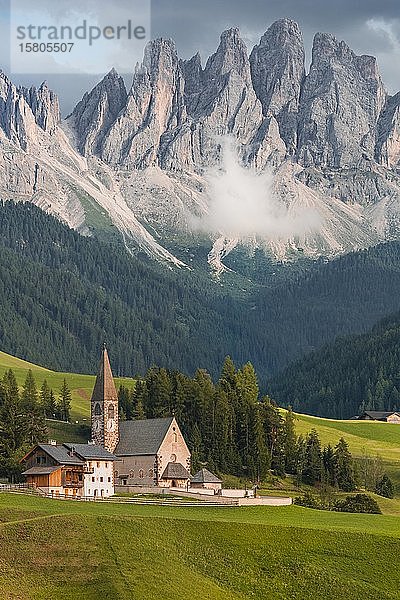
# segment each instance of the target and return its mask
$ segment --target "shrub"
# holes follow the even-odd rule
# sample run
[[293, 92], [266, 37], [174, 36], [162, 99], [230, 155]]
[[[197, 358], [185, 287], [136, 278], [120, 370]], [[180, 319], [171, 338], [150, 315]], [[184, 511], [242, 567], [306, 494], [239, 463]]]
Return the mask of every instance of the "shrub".
[[316, 496], [309, 491], [307, 491], [301, 496], [294, 498], [294, 504], [305, 507], [310, 508], [316, 509], [320, 509], [320, 510], [325, 508], [321, 502], [320, 498]]
[[335, 504], [335, 510], [342, 512], [358, 513], [381, 514], [381, 511], [375, 499], [370, 496], [366, 494], [357, 494], [353, 496], [348, 496], [341, 500], [337, 501]]

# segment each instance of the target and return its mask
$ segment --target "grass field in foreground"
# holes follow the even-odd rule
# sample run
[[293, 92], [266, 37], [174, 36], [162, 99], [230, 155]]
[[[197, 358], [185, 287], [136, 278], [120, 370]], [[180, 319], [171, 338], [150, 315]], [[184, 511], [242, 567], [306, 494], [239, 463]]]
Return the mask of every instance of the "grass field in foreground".
[[349, 600], [393, 600], [399, 598], [400, 580], [398, 561], [400, 550], [400, 525], [397, 518], [374, 515], [350, 515], [315, 511], [296, 507], [217, 508], [142, 506], [67, 502], [0, 493], [0, 597], [6, 599], [41, 600], [54, 599], [83, 600], [95, 598], [153, 600], [242, 600], [250, 598], [262, 600]]
[[[49, 385], [54, 391], [57, 397], [65, 377], [72, 393], [72, 400], [71, 421], [79, 420], [81, 422], [90, 416], [90, 400], [95, 380], [95, 376], [91, 375], [56, 372], [30, 363], [23, 360], [4, 353], [0, 351], [0, 378], [4, 375], [5, 371], [11, 368], [14, 372], [19, 386], [23, 386], [28, 370], [31, 369], [34, 375], [38, 389], [40, 388], [45, 378]], [[131, 387], [134, 385], [134, 380], [127, 378], [115, 378], [115, 382], [117, 387], [121, 384]]]

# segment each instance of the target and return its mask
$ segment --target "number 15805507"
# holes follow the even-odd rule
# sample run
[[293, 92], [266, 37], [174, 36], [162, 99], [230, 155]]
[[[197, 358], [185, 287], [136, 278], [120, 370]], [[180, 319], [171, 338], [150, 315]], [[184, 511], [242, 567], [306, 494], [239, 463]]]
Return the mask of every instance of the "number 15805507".
[[37, 43], [28, 42], [19, 44], [20, 52], [31, 53], [70, 53], [74, 47], [74, 43]]

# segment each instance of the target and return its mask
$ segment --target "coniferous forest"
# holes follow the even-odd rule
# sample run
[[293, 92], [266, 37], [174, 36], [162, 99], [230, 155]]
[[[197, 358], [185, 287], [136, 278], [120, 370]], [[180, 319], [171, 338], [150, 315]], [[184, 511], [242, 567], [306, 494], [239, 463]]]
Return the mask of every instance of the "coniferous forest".
[[400, 312], [383, 320], [367, 334], [350, 336], [338, 339], [333, 343], [307, 356], [289, 367], [272, 381], [269, 388], [275, 399], [283, 405], [291, 404], [296, 410], [324, 417], [339, 418], [350, 418], [367, 410], [382, 411], [400, 411]]
[[[31, 204], [5, 202], [0, 207], [0, 348], [4, 351], [59, 371], [96, 372], [100, 344], [106, 341], [111, 350], [114, 374], [132, 376], [144, 373], [153, 365], [176, 370], [191, 376], [199, 368], [204, 368], [215, 378], [226, 355], [230, 355], [238, 365], [251, 361], [257, 371], [262, 390], [267, 391], [267, 381], [292, 361], [344, 334], [365, 332], [383, 317], [398, 310], [400, 291], [400, 243], [394, 242], [342, 257], [330, 262], [316, 261], [300, 268], [275, 265], [280, 277], [261, 273], [241, 294], [232, 284], [235, 280], [215, 280], [209, 272], [184, 269], [171, 270], [139, 253], [130, 256], [118, 238], [112, 246], [96, 239], [81, 236]], [[291, 402], [299, 409], [307, 408], [305, 399], [278, 391], [280, 386], [272, 386], [281, 403]], [[355, 400], [351, 409], [335, 408], [335, 401], [327, 412], [313, 404], [312, 411], [331, 416], [348, 416], [355, 411]]]

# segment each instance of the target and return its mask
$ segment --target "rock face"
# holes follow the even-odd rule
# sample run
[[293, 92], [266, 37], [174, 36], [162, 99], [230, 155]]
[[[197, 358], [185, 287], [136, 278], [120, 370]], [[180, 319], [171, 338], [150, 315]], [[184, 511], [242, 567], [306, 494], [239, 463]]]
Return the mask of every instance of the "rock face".
[[375, 58], [368, 56], [356, 56], [344, 42], [340, 42], [330, 34], [316, 34], [314, 41], [310, 72], [306, 78], [302, 89], [300, 105], [299, 140], [297, 155], [300, 163], [306, 166], [328, 167], [337, 169], [358, 165], [363, 158], [373, 159], [377, 123], [386, 99], [386, 94], [378, 70]]
[[224, 166], [221, 157], [227, 136], [236, 145], [239, 164], [257, 175], [267, 169], [274, 174], [273, 195], [287, 207], [289, 215], [300, 214], [302, 207], [316, 212], [321, 219], [318, 231], [303, 229], [300, 235], [280, 239], [231, 237], [223, 230], [217, 240], [211, 232], [209, 262], [219, 271], [223, 270], [222, 258], [239, 244], [266, 248], [281, 259], [299, 250], [311, 256], [333, 256], [390, 238], [400, 239], [400, 92], [391, 97], [385, 92], [374, 57], [356, 55], [345, 43], [326, 33], [315, 34], [310, 71], [306, 74], [304, 44], [299, 26], [287, 18], [272, 24], [249, 54], [237, 28], [224, 31], [217, 50], [203, 63], [198, 53], [189, 60], [179, 59], [173, 40], [156, 39], [147, 45], [142, 64], [136, 66], [131, 89], [127, 91], [123, 80], [113, 69], [93, 90], [85, 95], [65, 122], [60, 122], [58, 99], [45, 84], [32, 89], [18, 88], [0, 72], [0, 189], [3, 196], [35, 202], [80, 230], [90, 232], [93, 220], [106, 219], [123, 232], [126, 243], [139, 246], [152, 255], [182, 267], [184, 262], [167, 249], [172, 241], [188, 234], [188, 248], [197, 223], [210, 210], [209, 183], [210, 172]]
[[273, 115], [279, 124], [280, 134], [285, 143], [289, 155], [295, 155], [297, 144], [297, 127], [300, 95], [305, 76], [305, 54], [302, 35], [297, 23], [287, 19], [275, 22], [262, 37], [259, 44], [253, 50], [250, 57], [252, 80], [255, 91], [262, 104], [264, 116]]
[[376, 139], [375, 156], [376, 161], [383, 165], [390, 168], [400, 166], [400, 91], [395, 96], [388, 98], [386, 105], [382, 111], [378, 122]]
[[90, 93], [86, 93], [82, 100], [78, 103], [69, 119], [77, 134], [79, 142], [78, 146], [80, 151], [85, 155], [88, 153], [97, 154], [101, 149], [104, 138], [109, 129], [114, 122], [125, 105], [127, 96], [124, 81], [113, 69]]

